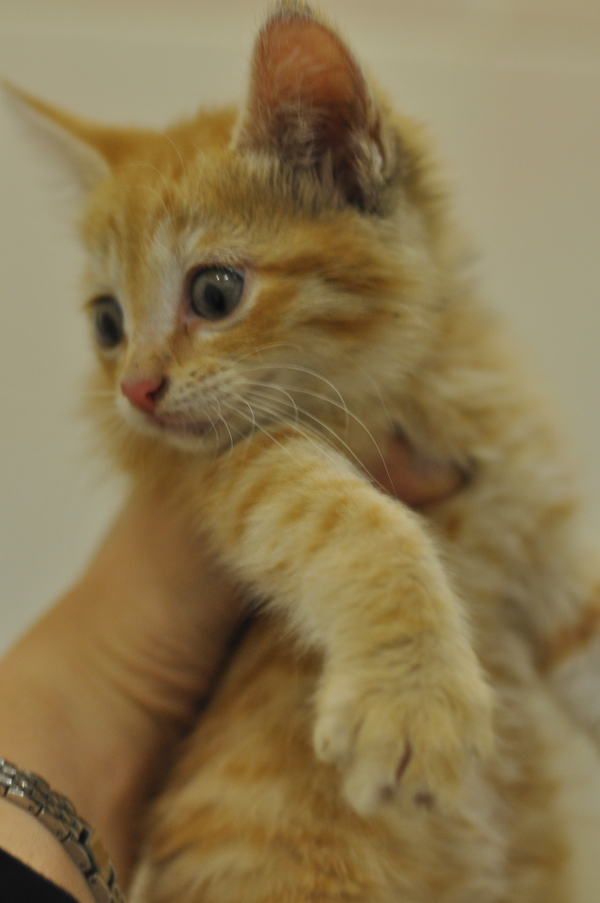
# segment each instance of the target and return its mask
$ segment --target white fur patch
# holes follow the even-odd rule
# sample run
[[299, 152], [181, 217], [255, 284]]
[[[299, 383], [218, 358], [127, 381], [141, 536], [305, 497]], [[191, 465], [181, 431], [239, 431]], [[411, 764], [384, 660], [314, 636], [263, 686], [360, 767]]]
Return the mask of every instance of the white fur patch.
[[600, 634], [597, 634], [585, 647], [560, 663], [554, 670], [550, 678], [551, 683], [557, 694], [571, 715], [591, 732], [596, 740], [600, 743]]

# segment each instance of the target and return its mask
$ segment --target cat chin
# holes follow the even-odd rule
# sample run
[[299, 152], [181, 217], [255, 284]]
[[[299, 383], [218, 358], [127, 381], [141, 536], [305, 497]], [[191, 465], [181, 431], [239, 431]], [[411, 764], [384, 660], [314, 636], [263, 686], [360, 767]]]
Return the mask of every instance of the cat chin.
[[192, 453], [214, 453], [220, 450], [221, 443], [212, 425], [191, 425], [187, 427], [178, 427], [156, 423], [149, 421], [144, 429], [140, 430], [144, 435], [151, 435], [158, 438], [164, 443], [179, 450]]
[[169, 445], [181, 451], [197, 454], [204, 454], [204, 455], [221, 451], [215, 437], [209, 438], [202, 436], [194, 436], [193, 434], [175, 433], [169, 431], [163, 435], [163, 440]]
[[[231, 433], [222, 436], [211, 422], [201, 422], [185, 424], [171, 424], [146, 415], [140, 416], [130, 416], [125, 417], [127, 424], [136, 434], [155, 439], [172, 448], [192, 454], [213, 456], [232, 447], [234, 443]], [[235, 439], [243, 438], [242, 433], [238, 431]]]
[[209, 451], [214, 453], [217, 444], [215, 432], [211, 424], [203, 423], [185, 425], [181, 424], [169, 424], [147, 414], [142, 414], [129, 407], [121, 408], [120, 412], [128, 428], [132, 430], [135, 434], [150, 438], [184, 451], [190, 452]]

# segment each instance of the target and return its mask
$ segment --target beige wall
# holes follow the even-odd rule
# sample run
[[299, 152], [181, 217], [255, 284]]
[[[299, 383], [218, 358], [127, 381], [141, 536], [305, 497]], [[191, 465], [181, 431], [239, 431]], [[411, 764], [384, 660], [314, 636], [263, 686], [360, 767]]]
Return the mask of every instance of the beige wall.
[[[600, 132], [600, 4], [593, 0], [324, 0], [320, 5], [338, 19], [354, 46], [400, 107], [428, 122], [437, 136], [456, 189], [460, 213], [481, 254], [476, 268], [492, 304], [504, 313], [556, 403], [557, 412], [570, 435], [587, 503], [587, 523], [600, 542]], [[75, 287], [79, 256], [71, 236], [65, 190], [33, 155], [2, 108], [0, 112], [0, 247], [3, 296], [0, 335], [0, 553], [1, 647], [75, 577], [115, 507], [119, 488], [102, 480], [102, 467], [94, 461], [76, 413], [86, 350]], [[157, 124], [192, 110], [199, 101], [209, 104], [240, 97], [252, 35], [265, 4], [254, 0], [0, 0], [0, 72], [11, 80], [66, 107], [105, 120]], [[598, 900], [600, 827], [587, 834], [588, 858], [577, 903]]]

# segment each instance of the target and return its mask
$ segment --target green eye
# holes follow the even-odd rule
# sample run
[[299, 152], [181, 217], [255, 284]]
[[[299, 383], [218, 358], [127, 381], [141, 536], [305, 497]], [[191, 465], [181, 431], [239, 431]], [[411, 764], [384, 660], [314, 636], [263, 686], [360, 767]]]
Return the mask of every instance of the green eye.
[[106, 295], [95, 300], [93, 304], [93, 321], [96, 338], [102, 347], [110, 349], [115, 347], [121, 343], [124, 337], [123, 316], [121, 307], [115, 298]]
[[189, 293], [190, 305], [194, 313], [207, 320], [218, 320], [227, 317], [238, 305], [242, 297], [244, 285], [244, 279], [242, 274], [233, 268], [212, 266], [202, 269], [196, 272], [190, 283]]

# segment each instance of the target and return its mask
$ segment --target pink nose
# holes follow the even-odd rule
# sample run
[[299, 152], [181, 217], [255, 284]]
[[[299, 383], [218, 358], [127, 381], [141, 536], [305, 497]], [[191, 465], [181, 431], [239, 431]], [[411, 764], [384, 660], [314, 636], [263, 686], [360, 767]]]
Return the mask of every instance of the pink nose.
[[121, 384], [121, 389], [126, 398], [136, 407], [141, 410], [147, 412], [153, 412], [159, 397], [166, 384], [166, 379], [162, 378], [156, 378], [154, 379], [142, 379], [130, 382], [124, 381]]

